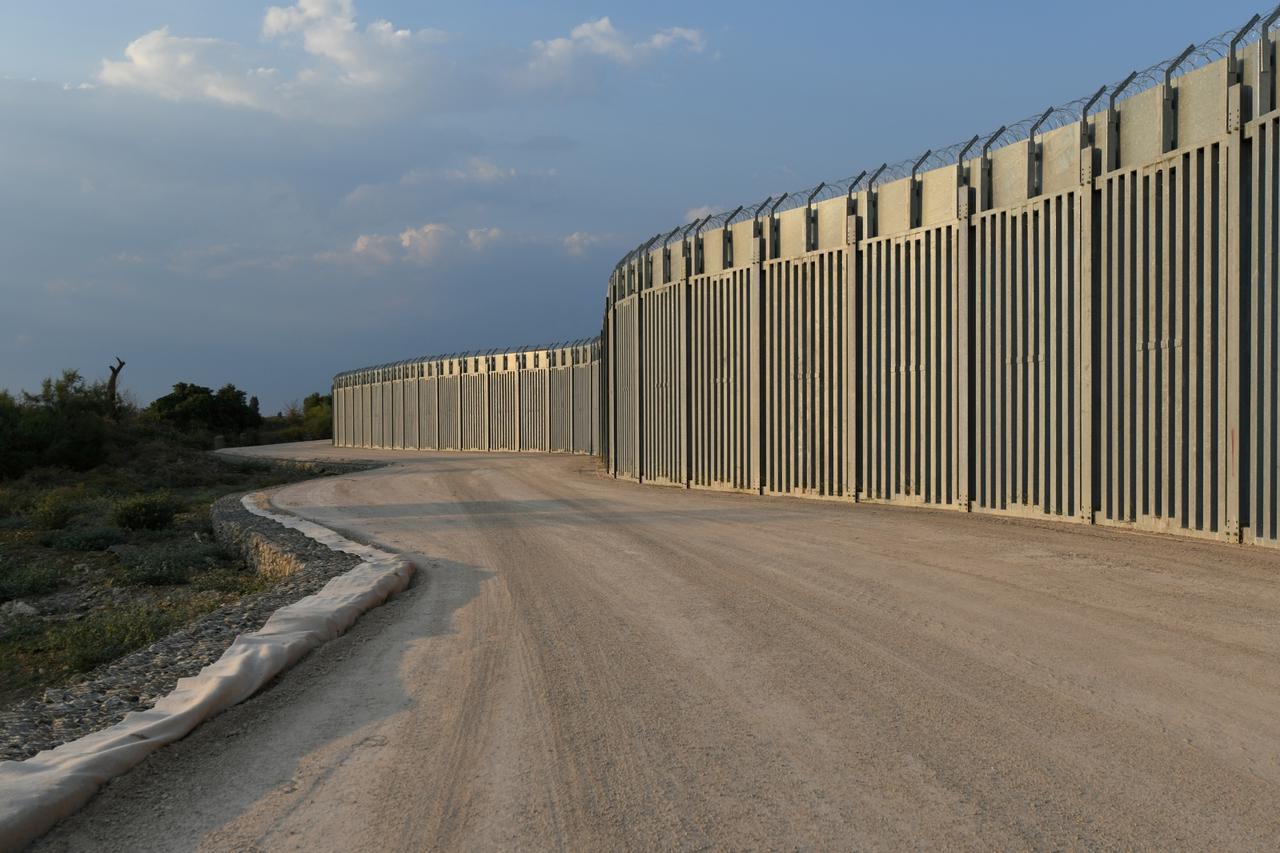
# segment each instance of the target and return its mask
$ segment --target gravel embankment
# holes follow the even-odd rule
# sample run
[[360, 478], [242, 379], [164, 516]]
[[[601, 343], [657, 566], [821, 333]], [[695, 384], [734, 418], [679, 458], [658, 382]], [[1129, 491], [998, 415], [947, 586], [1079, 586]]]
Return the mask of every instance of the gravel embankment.
[[19, 760], [119, 722], [128, 712], [147, 709], [174, 688], [179, 678], [192, 676], [220, 657], [238, 635], [259, 629], [275, 610], [319, 590], [332, 578], [353, 568], [361, 561], [355, 556], [334, 552], [298, 532], [246, 511], [238, 494], [219, 499], [212, 508], [212, 523], [218, 540], [230, 550], [242, 551], [251, 569], [282, 578], [274, 587], [217, 609], [147, 647], [93, 670], [69, 685], [47, 689], [42, 696], [30, 698], [0, 711], [0, 760]]

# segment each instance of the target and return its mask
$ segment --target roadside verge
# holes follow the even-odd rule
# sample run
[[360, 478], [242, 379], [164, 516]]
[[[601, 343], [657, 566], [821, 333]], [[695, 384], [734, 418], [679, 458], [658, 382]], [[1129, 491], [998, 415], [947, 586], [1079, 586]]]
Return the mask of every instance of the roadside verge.
[[[202, 720], [246, 699], [317, 646], [347, 630], [361, 614], [406, 588], [414, 567], [400, 556], [352, 541], [321, 525], [268, 509], [265, 498], [260, 494], [242, 497], [241, 504], [250, 514], [274, 522], [269, 529], [292, 529], [332, 551], [348, 554], [360, 561], [353, 568], [332, 578], [318, 591], [274, 611], [260, 629], [237, 637], [219, 658], [193, 676], [178, 679], [175, 689], [147, 710], [131, 712], [114, 725], [40, 753], [22, 762], [0, 762], [0, 850], [17, 850], [85, 803], [103, 783], [135, 766], [150, 753], [190, 733]], [[269, 530], [257, 529], [240, 538], [254, 559], [293, 559], [286, 546], [274, 545]]]

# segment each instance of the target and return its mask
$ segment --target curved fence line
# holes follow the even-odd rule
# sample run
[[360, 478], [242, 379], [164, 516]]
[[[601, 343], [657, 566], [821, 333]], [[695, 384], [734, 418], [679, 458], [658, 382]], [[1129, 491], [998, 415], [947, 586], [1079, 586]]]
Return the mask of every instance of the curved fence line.
[[[385, 446], [574, 450], [600, 453], [614, 476], [680, 486], [936, 507], [1143, 529], [1280, 546], [1280, 166], [1280, 96], [1275, 69], [1277, 11], [1073, 102], [946, 149], [716, 214], [654, 236], [627, 254], [610, 275], [602, 337], [587, 347], [570, 394], [512, 393], [499, 377], [515, 374], [520, 388], [542, 388], [528, 352], [446, 358], [422, 375], [422, 363], [384, 366], [336, 381], [339, 443]], [[397, 385], [435, 379], [435, 419], [398, 398]], [[574, 440], [543, 439], [536, 423], [574, 421]]]
[[503, 352], [466, 353], [393, 363], [339, 374], [334, 380], [334, 443], [339, 446], [398, 449], [529, 451], [599, 453], [600, 372], [598, 339], [544, 347], [529, 347]]
[[[769, 196], [762, 202], [767, 206], [782, 200], [772, 212], [779, 213], [857, 190], [869, 190], [886, 183], [909, 178], [914, 173], [955, 165], [976, 143], [987, 142], [989, 152], [1024, 141], [1038, 133], [1046, 133], [1106, 109], [1109, 103], [1119, 103], [1256, 44], [1261, 39], [1263, 27], [1269, 32], [1280, 24], [1280, 17], [1274, 17], [1279, 6], [1268, 15], [1254, 14], [1237, 29], [1225, 31], [1112, 82], [1103, 85], [1096, 91], [1061, 104], [1052, 106], [992, 131], [981, 132], [968, 139], [937, 149], [931, 149], [896, 162], [872, 166], [852, 177], [824, 182], [817, 185], [824, 192], [816, 198], [811, 197], [814, 187]], [[720, 212], [686, 224], [697, 227], [711, 221], [721, 228], [726, 224], [723, 219], [757, 207], [761, 200], [743, 204], [737, 210]], [[646, 244], [642, 243], [618, 261], [617, 267], [624, 266]], [[666, 235], [681, 233], [681, 225]]]

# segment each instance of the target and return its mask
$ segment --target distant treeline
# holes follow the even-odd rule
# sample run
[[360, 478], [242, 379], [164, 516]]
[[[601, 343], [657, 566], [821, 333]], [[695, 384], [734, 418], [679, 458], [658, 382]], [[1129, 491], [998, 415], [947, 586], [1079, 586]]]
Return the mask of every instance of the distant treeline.
[[313, 394], [274, 416], [262, 416], [256, 398], [230, 384], [216, 390], [185, 382], [175, 384], [171, 392], [142, 409], [106, 381], [88, 382], [76, 371], [65, 371], [59, 377], [44, 379], [38, 392], [14, 394], [0, 390], [0, 478], [14, 478], [36, 468], [64, 468], [82, 472], [106, 463], [144, 442], [167, 438], [197, 449], [331, 438], [332, 431], [332, 396]]

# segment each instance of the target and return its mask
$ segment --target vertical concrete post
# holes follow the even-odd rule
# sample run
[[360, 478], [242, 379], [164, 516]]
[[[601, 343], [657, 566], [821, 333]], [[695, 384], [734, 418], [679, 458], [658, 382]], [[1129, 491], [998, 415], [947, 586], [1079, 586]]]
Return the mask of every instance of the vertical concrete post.
[[952, 474], [955, 492], [953, 498], [957, 507], [967, 512], [971, 509], [970, 441], [972, 406], [970, 387], [970, 321], [973, 286], [972, 281], [973, 208], [976, 202], [968, 170], [963, 160], [964, 155], [978, 140], [974, 136], [962, 151], [956, 165], [956, 209], [957, 221], [955, 239], [956, 272], [954, 278], [952, 330], [953, 349], [952, 380], [955, 389], [954, 410], [947, 415], [952, 421], [954, 470]]
[[637, 287], [633, 297], [635, 301], [633, 308], [634, 319], [633, 332], [635, 343], [635, 374], [633, 378], [634, 386], [632, 390], [635, 417], [632, 426], [632, 436], [635, 452], [635, 475], [638, 482], [644, 481], [646, 459], [644, 454], [643, 425], [645, 416], [644, 407], [646, 402], [643, 392], [645, 351], [642, 291], [642, 281]]
[[492, 451], [492, 442], [491, 429], [493, 414], [491, 396], [491, 386], [495, 373], [491, 370], [494, 360], [494, 356], [488, 355], [483, 357], [483, 368], [482, 379], [484, 406], [483, 418], [484, 438], [484, 446], [486, 451]]
[[1094, 378], [1095, 354], [1100, 354], [1101, 336], [1094, 317], [1094, 305], [1099, 297], [1097, 290], [1100, 275], [1096, 265], [1102, 262], [1096, 235], [1099, 225], [1097, 218], [1098, 192], [1096, 181], [1103, 168], [1103, 153], [1097, 144], [1097, 122], [1089, 120], [1089, 112], [1106, 91], [1105, 84], [1093, 94], [1081, 111], [1078, 167], [1080, 188], [1077, 197], [1077, 231], [1073, 238], [1079, 262], [1076, 286], [1078, 327], [1074, 332], [1076, 347], [1075, 369], [1077, 458], [1074, 472], [1075, 514], [1079, 520], [1091, 524], [1095, 521], [1096, 496], [1094, 422]]
[[[1243, 336], [1242, 315], [1245, 299], [1245, 284], [1242, 280], [1242, 259], [1248, 245], [1242, 211], [1251, 195], [1252, 168], [1246, 169], [1242, 153], [1245, 148], [1241, 75], [1235, 65], [1235, 47], [1243, 31], [1232, 40], [1223, 80], [1227, 105], [1227, 132], [1225, 144], [1225, 191], [1222, 196], [1226, 264], [1225, 333], [1223, 340], [1223, 354], [1226, 360], [1224, 404], [1226, 409], [1226, 423], [1224, 457], [1225, 475], [1223, 479], [1225, 496], [1222, 537], [1231, 543], [1242, 540], [1241, 497], [1249, 482], [1249, 473], [1241, 470], [1241, 425], [1246, 396], [1242, 386], [1241, 349], [1251, 342]], [[1280, 12], [1277, 8], [1262, 26], [1262, 38], [1259, 45], [1260, 68], [1268, 67], [1273, 48], [1269, 25]], [[1260, 471], [1258, 458], [1250, 460], [1253, 473]], [[1256, 95], [1261, 99], [1269, 99], [1270, 94], [1260, 89]]]
[[748, 489], [763, 494], [764, 480], [762, 474], [763, 443], [765, 433], [763, 399], [762, 340], [764, 317], [761, 266], [758, 259], [747, 267], [749, 327], [747, 361], [748, 366], [747, 397], [748, 422], [751, 430], [749, 441], [750, 474], [747, 484]]
[[618, 470], [617, 392], [618, 372], [616, 291], [615, 285], [615, 299], [610, 303], [606, 325], [609, 330], [607, 351], [608, 359], [607, 373], [608, 377], [608, 397], [609, 467], [610, 473], [616, 478]]
[[845, 472], [845, 493], [856, 503], [860, 498], [861, 416], [864, 403], [861, 382], [862, 368], [860, 354], [862, 281], [861, 270], [861, 228], [854, 192], [865, 171], [850, 184], [846, 198], [845, 223], [845, 281], [847, 292], [845, 311], [846, 332], [841, 356], [844, 366], [844, 379], [841, 391], [842, 396]]
[[692, 392], [690, 351], [691, 343], [691, 319], [690, 315], [691, 285], [688, 277], [683, 277], [677, 284], [677, 322], [678, 338], [677, 369], [681, 384], [679, 399], [679, 441], [678, 445], [679, 461], [678, 480], [688, 489], [691, 485], [691, 396]]

